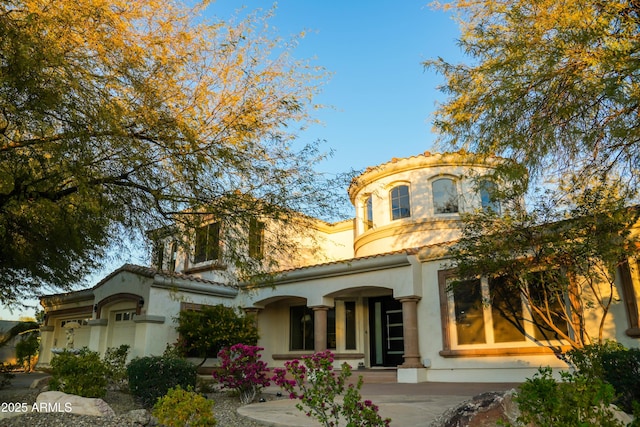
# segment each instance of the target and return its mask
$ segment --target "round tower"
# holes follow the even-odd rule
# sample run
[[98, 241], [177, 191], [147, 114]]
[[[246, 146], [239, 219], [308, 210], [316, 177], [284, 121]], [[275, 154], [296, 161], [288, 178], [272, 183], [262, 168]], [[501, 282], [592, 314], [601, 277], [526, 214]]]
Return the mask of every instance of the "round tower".
[[507, 160], [493, 156], [480, 156], [462, 151], [452, 153], [434, 153], [426, 152], [420, 155], [399, 159], [395, 158], [388, 162], [368, 169], [353, 180], [348, 190], [349, 197], [356, 210], [354, 237], [354, 252], [356, 257], [366, 256], [454, 240], [460, 237], [460, 213], [486, 208], [499, 210], [499, 206], [491, 200], [491, 188], [496, 185], [490, 178], [495, 167]]

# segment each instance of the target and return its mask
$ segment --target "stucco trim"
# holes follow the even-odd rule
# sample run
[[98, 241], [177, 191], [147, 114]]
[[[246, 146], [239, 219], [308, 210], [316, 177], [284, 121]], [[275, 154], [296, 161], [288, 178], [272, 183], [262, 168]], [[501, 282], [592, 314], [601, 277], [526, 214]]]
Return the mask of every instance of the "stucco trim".
[[460, 229], [462, 221], [459, 218], [459, 214], [452, 214], [453, 218], [441, 218], [435, 219], [417, 220], [410, 218], [406, 218], [394, 221], [389, 224], [372, 228], [357, 236], [354, 242], [354, 253], [358, 253], [363, 246], [381, 239], [400, 236], [406, 234], [429, 232], [439, 230]]
[[135, 315], [133, 318], [133, 322], [136, 323], [152, 323], [161, 324], [165, 323], [166, 319], [166, 317], [164, 316], [152, 315]]
[[75, 315], [87, 315], [91, 316], [93, 312], [93, 305], [81, 306], [63, 309], [53, 310], [46, 313], [45, 321], [45, 325], [48, 325], [49, 321], [54, 317], [68, 316]]
[[107, 326], [108, 324], [108, 319], [103, 319], [105, 318], [101, 319], [92, 319], [88, 321], [88, 325], [91, 326]]
[[504, 356], [537, 355], [548, 355], [557, 353], [557, 349], [562, 353], [571, 350], [572, 346], [549, 347], [538, 346], [534, 347], [503, 347], [497, 348], [467, 349], [443, 350], [438, 353], [444, 358], [469, 357], [481, 357]]
[[214, 284], [210, 282], [205, 283], [201, 283], [190, 280], [177, 277], [166, 276], [158, 274], [154, 276], [152, 287], [174, 290], [178, 289], [182, 291], [188, 291], [193, 293], [211, 296], [216, 296], [226, 298], [233, 298], [237, 296], [238, 290], [222, 284]]
[[278, 285], [303, 281], [310, 279], [315, 279], [332, 277], [372, 271], [376, 271], [393, 268], [411, 266], [408, 253], [404, 252], [403, 253], [390, 255], [382, 257], [375, 257], [359, 259], [331, 264], [310, 267], [285, 273], [275, 279], [272, 285]]
[[[291, 353], [273, 354], [272, 357], [273, 360], [289, 360], [298, 359], [309, 356], [313, 355], [313, 352], [306, 353]], [[364, 353], [332, 353], [335, 360], [342, 359], [360, 359], [364, 358]]]

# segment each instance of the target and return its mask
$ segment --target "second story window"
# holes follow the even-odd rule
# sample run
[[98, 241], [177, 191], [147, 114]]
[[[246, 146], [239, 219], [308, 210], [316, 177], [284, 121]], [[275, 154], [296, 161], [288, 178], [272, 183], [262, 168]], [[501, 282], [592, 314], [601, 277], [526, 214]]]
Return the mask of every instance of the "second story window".
[[458, 212], [458, 196], [455, 182], [451, 179], [447, 178], [444, 178], [433, 181], [432, 186], [434, 210], [435, 214], [456, 213]]
[[168, 270], [171, 272], [175, 272], [176, 266], [177, 257], [178, 249], [178, 244], [176, 241], [172, 241], [170, 245], [170, 256], [168, 266]]
[[392, 220], [409, 217], [411, 216], [410, 204], [409, 189], [408, 185], [400, 185], [393, 188], [390, 193], [391, 205], [391, 214]]
[[256, 259], [261, 259], [264, 255], [264, 233], [265, 225], [261, 222], [254, 218], [251, 218], [249, 225], [249, 257]]
[[194, 262], [197, 263], [213, 260], [218, 260], [220, 256], [220, 223], [216, 222], [217, 223], [211, 223], [197, 229], [196, 234]]
[[490, 181], [485, 180], [480, 183], [479, 190], [480, 197], [481, 201], [482, 210], [487, 211], [492, 211], [495, 213], [500, 213], [500, 203], [496, 200], [494, 195], [496, 190], [496, 184]]
[[373, 210], [372, 201], [372, 197], [373, 196], [369, 195], [365, 202], [364, 207], [364, 227], [365, 231], [370, 229], [373, 228], [373, 213], [372, 208]]

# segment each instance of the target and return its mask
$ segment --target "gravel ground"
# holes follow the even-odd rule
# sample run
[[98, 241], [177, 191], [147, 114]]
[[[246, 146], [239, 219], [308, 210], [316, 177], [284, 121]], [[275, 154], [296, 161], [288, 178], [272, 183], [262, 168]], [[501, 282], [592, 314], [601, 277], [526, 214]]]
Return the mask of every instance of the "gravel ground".
[[[5, 427], [113, 427], [129, 426], [156, 425], [155, 422], [147, 423], [143, 421], [138, 417], [132, 417], [128, 412], [141, 408], [128, 393], [110, 391], [104, 399], [116, 413], [116, 417], [98, 417], [61, 413], [28, 413], [5, 419], [0, 419], [0, 426]], [[206, 395], [213, 401], [213, 411], [218, 427], [262, 427], [266, 425], [241, 416], [237, 412], [237, 408], [241, 406], [238, 398], [225, 392], [219, 392]], [[35, 400], [39, 392], [35, 390], [2, 390], [0, 394], [0, 402], [25, 402], [30, 406]], [[264, 398], [268, 400], [276, 397], [271, 395], [265, 395]]]

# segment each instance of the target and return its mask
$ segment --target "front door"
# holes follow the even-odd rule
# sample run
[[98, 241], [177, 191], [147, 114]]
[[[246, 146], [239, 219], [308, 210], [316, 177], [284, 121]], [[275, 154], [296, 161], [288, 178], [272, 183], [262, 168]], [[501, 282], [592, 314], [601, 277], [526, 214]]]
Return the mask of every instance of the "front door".
[[370, 340], [370, 366], [395, 367], [403, 363], [404, 346], [403, 331], [402, 303], [390, 297], [369, 298], [369, 318]]

